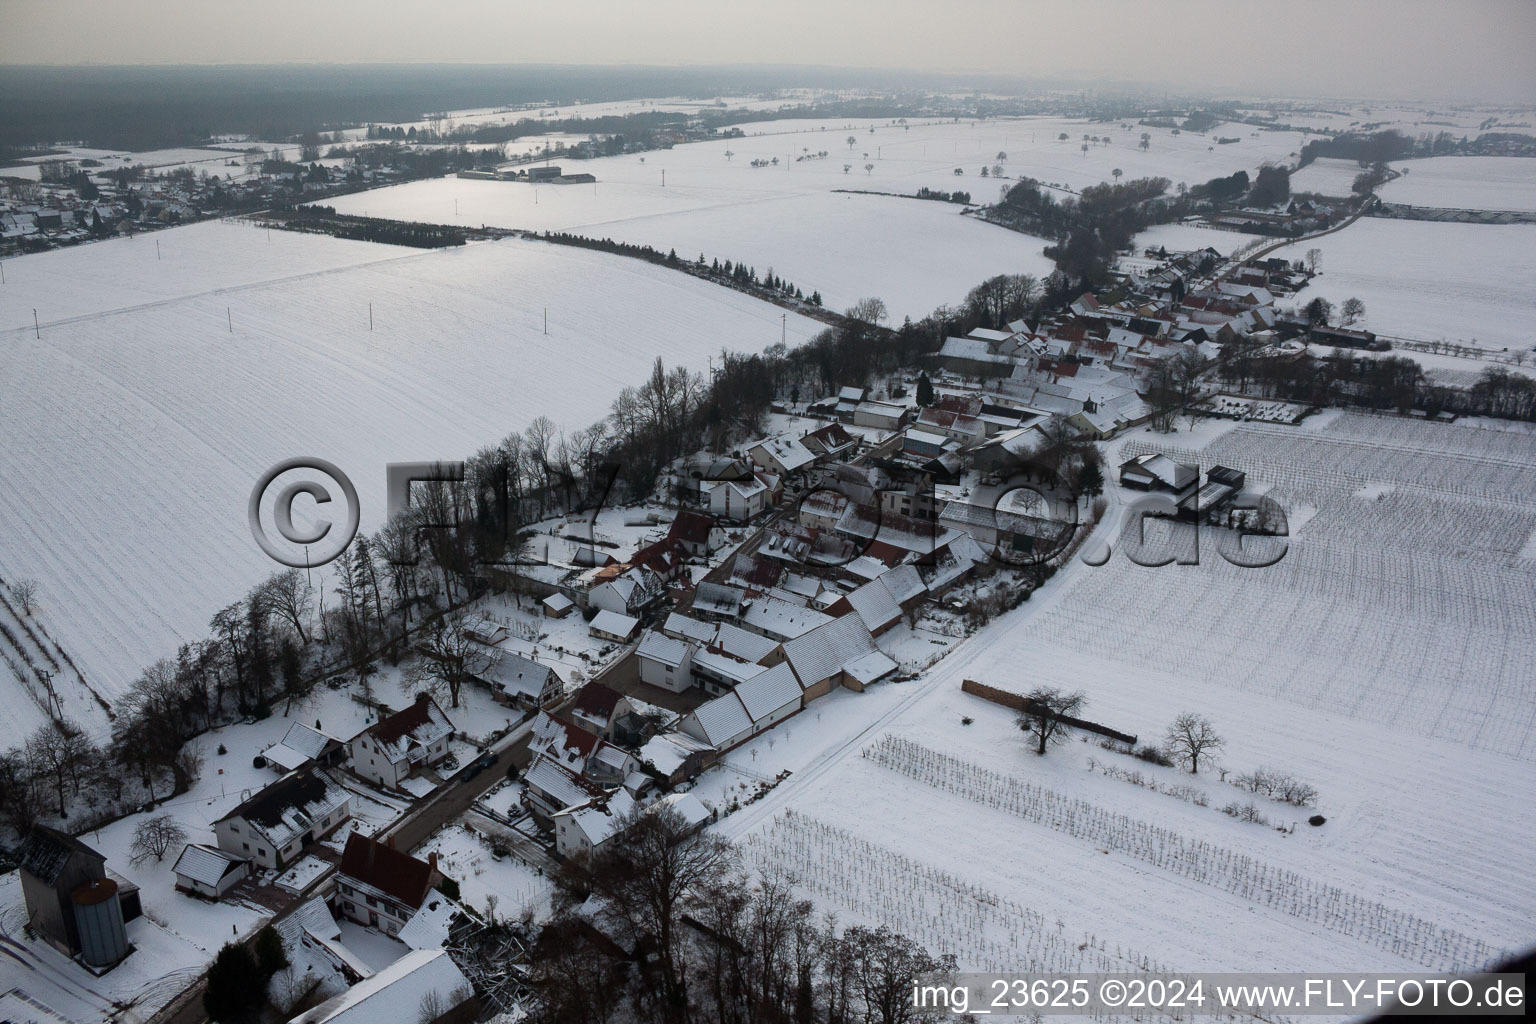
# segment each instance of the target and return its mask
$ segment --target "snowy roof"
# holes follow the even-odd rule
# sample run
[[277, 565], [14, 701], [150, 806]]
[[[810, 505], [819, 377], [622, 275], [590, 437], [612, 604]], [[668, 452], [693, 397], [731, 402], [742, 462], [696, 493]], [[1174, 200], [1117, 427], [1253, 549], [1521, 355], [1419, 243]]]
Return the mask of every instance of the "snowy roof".
[[382, 719], [366, 731], [380, 751], [394, 764], [406, 760], [412, 751], [432, 745], [452, 733], [453, 725], [431, 697], [419, 699], [406, 708]]
[[764, 670], [761, 665], [741, 659], [719, 651], [710, 649], [702, 649], [695, 653], [693, 664], [695, 669], [707, 675], [713, 675], [733, 683], [739, 683], [751, 678]]
[[612, 793], [594, 798], [584, 804], [558, 812], [557, 817], [566, 816], [585, 834], [592, 846], [596, 847], [619, 832], [619, 827], [636, 806], [634, 798], [625, 790], [619, 789]]
[[729, 623], [721, 623], [710, 646], [717, 648], [735, 657], [752, 662], [758, 662], [777, 647], [777, 641]]
[[691, 646], [687, 643], [653, 630], [646, 630], [636, 652], [638, 656], [675, 668], [679, 667], [688, 659]]
[[896, 670], [898, 664], [883, 652], [877, 649], [850, 661], [844, 667], [844, 671], [850, 676], [866, 686]]
[[522, 694], [536, 701], [541, 697], [552, 672], [551, 668], [510, 650], [502, 649], [496, 661], [481, 674], [486, 683], [510, 695]]
[[663, 775], [670, 775], [683, 765], [689, 756], [707, 749], [701, 745], [697, 739], [684, 733], [677, 732], [659, 733], [647, 741], [640, 749], [638, 755], [639, 760], [650, 765]]
[[743, 614], [742, 621], [746, 626], [759, 630], [769, 636], [788, 638], [799, 637], [831, 621], [830, 617], [814, 610], [770, 598], [752, 602]]
[[750, 448], [749, 452], [763, 451], [787, 471], [792, 472], [815, 461], [815, 455], [801, 443], [798, 438], [785, 434], [762, 440]]
[[897, 621], [901, 615], [901, 609], [898, 602], [884, 583], [882, 575], [847, 594], [847, 601], [868, 629], [872, 631]]
[[785, 655], [803, 686], [808, 687], [834, 675], [857, 658], [877, 650], [870, 632], [858, 615], [851, 612], [798, 638], [788, 641], [784, 645]]
[[704, 581], [697, 585], [693, 600], [693, 607], [705, 613], [734, 616], [739, 614], [745, 595], [740, 588]]
[[241, 859], [216, 848], [197, 844], [187, 844], [172, 868], [175, 874], [213, 888], [232, 870], [242, 863]]
[[581, 766], [598, 745], [599, 737], [594, 733], [552, 716], [542, 709], [536, 716], [530, 728], [529, 749], [536, 751], [542, 751], [563, 764]]
[[[690, 639], [700, 642], [709, 642], [716, 636], [716, 626], [684, 615], [677, 612], [670, 612], [664, 622], [662, 631], [680, 639]], [[695, 605], [698, 599], [696, 592]]]
[[752, 719], [739, 698], [732, 692], [700, 705], [689, 717], [707, 742], [716, 747], [724, 746], [738, 736], [749, 731], [752, 726]]
[[411, 950], [392, 964], [342, 993], [292, 1019], [291, 1024], [376, 1024], [381, 1021], [415, 1019], [424, 998], [434, 993], [440, 998], [445, 1009], [451, 1008], [455, 994], [469, 987], [469, 982], [443, 949]]
[[788, 663], [781, 663], [771, 669], [761, 672], [737, 686], [735, 692], [754, 722], [769, 716], [791, 704], [798, 704], [801, 697], [800, 685]]
[[698, 826], [709, 820], [711, 816], [709, 809], [692, 793], [682, 792], [674, 792], [662, 797], [652, 805], [653, 809], [669, 808], [678, 813], [689, 826]]
[[547, 795], [550, 800], [562, 807], [567, 807], [587, 801], [593, 794], [591, 789], [581, 784], [578, 775], [546, 754], [540, 753], [525, 772], [524, 780], [527, 785]]
[[609, 635], [628, 638], [639, 625], [638, 619], [605, 609], [598, 612], [596, 616], [592, 619], [589, 627], [591, 631], [598, 631]]
[[569, 597], [562, 593], [556, 592], [543, 599], [542, 604], [549, 609], [556, 611], [561, 611], [574, 606], [574, 602]]
[[287, 945], [291, 947], [300, 941], [305, 932], [321, 940], [335, 940], [340, 938], [340, 929], [323, 897], [316, 895], [305, 900], [287, 914], [274, 926], [284, 938]]
[[351, 793], [335, 783], [324, 771], [313, 768], [306, 771], [289, 773], [243, 802], [222, 818], [220, 822], [239, 817], [265, 837], [274, 849], [281, 850], [309, 828], [314, 820], [325, 817], [348, 804]]
[[422, 905], [399, 931], [396, 937], [411, 948], [432, 950], [444, 948], [448, 942], [454, 918], [464, 913], [459, 904], [445, 896], [436, 888], [428, 893]]
[[328, 745], [339, 741], [301, 723], [292, 723], [282, 740], [263, 751], [263, 756], [287, 770], [293, 770], [312, 760], [319, 758]]
[[876, 578], [887, 571], [888, 567], [884, 563], [870, 555], [862, 555], [842, 567], [850, 574], [867, 580]]

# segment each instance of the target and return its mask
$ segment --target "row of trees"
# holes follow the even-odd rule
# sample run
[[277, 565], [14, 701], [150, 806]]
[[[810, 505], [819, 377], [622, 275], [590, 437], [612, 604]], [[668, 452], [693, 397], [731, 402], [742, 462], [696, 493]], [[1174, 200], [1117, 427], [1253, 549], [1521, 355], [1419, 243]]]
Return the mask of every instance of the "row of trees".
[[1176, 219], [1188, 210], [1185, 197], [1163, 199], [1171, 183], [1166, 178], [1151, 177], [1113, 184], [1103, 183], [1087, 187], [1074, 199], [1059, 201], [1032, 179], [1023, 179], [1006, 190], [1000, 202], [988, 212], [989, 217], [1009, 226], [1055, 240], [1045, 251], [1064, 275], [1084, 288], [1092, 288], [1106, 282], [1118, 251], [1129, 245], [1136, 234], [1153, 224]]
[[[676, 1024], [898, 1024], [932, 1019], [913, 1007], [912, 985], [923, 974], [957, 970], [953, 956], [935, 956], [910, 939], [886, 928], [840, 927], [835, 919], [815, 916], [811, 902], [797, 897], [792, 876], [746, 873], [733, 845], [715, 833], [695, 831], [672, 809], [654, 809], [632, 816], [596, 856], [568, 861], [558, 883], [558, 911], [533, 949], [532, 979], [544, 1002], [539, 1019], [554, 1024], [601, 1024], [614, 1020]], [[619, 945], [597, 936], [577, 907]]]

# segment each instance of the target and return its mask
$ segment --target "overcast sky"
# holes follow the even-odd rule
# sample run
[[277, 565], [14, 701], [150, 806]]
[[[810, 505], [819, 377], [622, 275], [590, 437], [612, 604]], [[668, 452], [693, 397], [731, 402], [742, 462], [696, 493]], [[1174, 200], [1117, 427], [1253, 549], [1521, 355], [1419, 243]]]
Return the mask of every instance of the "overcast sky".
[[465, 62], [469, 63], [690, 64], [774, 63], [994, 72], [1142, 81], [1212, 89], [1262, 90], [1268, 94], [1536, 100], [1536, 3], [1522, 0], [896, 0], [334, 0], [0, 0], [0, 64]]

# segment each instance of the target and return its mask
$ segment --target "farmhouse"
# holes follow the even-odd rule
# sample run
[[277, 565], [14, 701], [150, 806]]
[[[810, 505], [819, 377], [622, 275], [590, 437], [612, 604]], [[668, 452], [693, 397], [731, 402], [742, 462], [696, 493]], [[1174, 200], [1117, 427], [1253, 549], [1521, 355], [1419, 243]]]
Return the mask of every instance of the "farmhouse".
[[249, 861], [213, 847], [200, 844], [187, 844], [172, 868], [176, 879], [175, 887], [178, 891], [217, 900], [249, 875]]
[[762, 469], [779, 476], [789, 476], [811, 466], [816, 460], [816, 455], [796, 438], [783, 434], [754, 443], [746, 448], [746, 455]]
[[589, 636], [618, 643], [628, 643], [639, 628], [639, 621], [633, 617], [606, 609], [598, 612], [589, 624]]
[[838, 684], [857, 691], [895, 671], [898, 665], [876, 646], [871, 633], [857, 613], [849, 612], [795, 639], [788, 640], [763, 660], [765, 664], [774, 665], [787, 662], [797, 677], [807, 703], [830, 692]]
[[393, 845], [353, 832], [348, 838], [336, 876], [338, 908], [342, 915], [357, 923], [393, 935], [397, 934], [421, 907], [428, 894], [442, 880], [435, 851], [424, 861], [396, 849]]
[[453, 733], [453, 725], [431, 697], [422, 695], [409, 707], [384, 718], [352, 739], [350, 744], [353, 770], [363, 777], [390, 788], [396, 788], [415, 771], [435, 765], [448, 755], [448, 742]]
[[726, 543], [726, 532], [713, 517], [688, 510], [680, 510], [671, 525], [666, 538], [675, 543], [691, 556], [698, 557], [707, 557]]
[[782, 666], [758, 672], [731, 691], [701, 705], [682, 720], [679, 727], [681, 731], [707, 744], [722, 753], [767, 730], [801, 709], [803, 704], [800, 686], [792, 672]]
[[304, 847], [325, 837], [350, 816], [351, 795], [320, 768], [311, 767], [282, 777], [242, 803], [213, 825], [219, 849], [235, 856], [251, 860], [261, 868], [282, 869], [291, 863]]
[[1120, 486], [1146, 491], [1171, 494], [1177, 501], [1193, 491], [1199, 480], [1199, 468], [1180, 464], [1162, 454], [1146, 454], [1124, 461], [1119, 468]]
[[475, 677], [490, 688], [498, 700], [528, 710], [544, 707], [560, 699], [564, 691], [564, 685], [557, 673], [549, 666], [532, 660], [513, 651], [502, 649], [492, 664]]

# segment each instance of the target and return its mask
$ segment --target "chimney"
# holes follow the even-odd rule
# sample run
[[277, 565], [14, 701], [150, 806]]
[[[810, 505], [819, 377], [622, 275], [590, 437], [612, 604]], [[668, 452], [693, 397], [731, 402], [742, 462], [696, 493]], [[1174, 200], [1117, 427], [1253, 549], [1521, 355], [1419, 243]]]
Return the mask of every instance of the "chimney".
[[436, 850], [429, 852], [428, 861], [430, 867], [435, 873], [438, 869], [438, 854]]
[[396, 841], [394, 835], [391, 834], [386, 840], [387, 846], [393, 851], [396, 847]]

